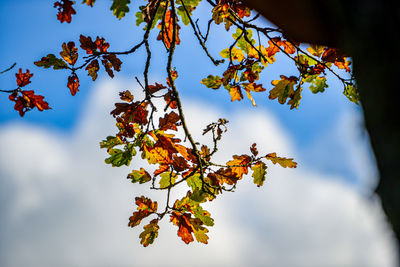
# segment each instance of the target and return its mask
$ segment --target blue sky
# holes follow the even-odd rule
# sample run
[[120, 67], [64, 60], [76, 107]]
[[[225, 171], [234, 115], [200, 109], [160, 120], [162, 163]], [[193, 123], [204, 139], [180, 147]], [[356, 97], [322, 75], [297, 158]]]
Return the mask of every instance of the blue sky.
[[[0, 76], [0, 89], [15, 89], [15, 70], [28, 68], [34, 75], [28, 87], [45, 96], [53, 110], [43, 112], [31, 111], [21, 119], [4, 93], [0, 109], [0, 140], [4, 148], [0, 155], [0, 189], [2, 203], [0, 207], [11, 216], [1, 221], [4, 229], [0, 232], [11, 244], [8, 248], [1, 245], [7, 266], [17, 266], [30, 259], [42, 266], [51, 266], [56, 260], [64, 259], [66, 265], [98, 266], [95, 255], [105, 248], [98, 245], [95, 229], [117, 247], [122, 244], [113, 239], [116, 235], [123, 239], [121, 251], [113, 253], [122, 258], [118, 266], [129, 265], [128, 247], [133, 246], [142, 254], [139, 262], [146, 263], [144, 256], [147, 252], [130, 243], [136, 243], [138, 233], [125, 227], [126, 211], [121, 208], [131, 209], [132, 191], [139, 193], [138, 189], [127, 188], [124, 177], [128, 169], [117, 170], [103, 164], [104, 154], [97, 146], [98, 141], [115, 131], [112, 119], [108, 114], [117, 98], [119, 91], [129, 89], [134, 93], [139, 91], [135, 76], [141, 77], [144, 66], [144, 51], [124, 57], [121, 72], [112, 80], [101, 70], [99, 79], [93, 83], [88, 75], [80, 71], [80, 91], [73, 97], [66, 86], [68, 72], [37, 68], [33, 62], [50, 53], [59, 54], [62, 42], [74, 41], [78, 45], [79, 35], [102, 36], [111, 44], [109, 51], [125, 51], [141, 40], [144, 31], [135, 26], [135, 13], [139, 5], [136, 1], [130, 5], [131, 12], [119, 22], [109, 10], [110, 1], [97, 1], [93, 8], [78, 3], [71, 24], [59, 23], [51, 1], [5, 1], [0, 2], [0, 44], [1, 70], [16, 62], [17, 66], [14, 70]], [[253, 251], [244, 252], [237, 264], [252, 262], [258, 267], [264, 261], [272, 263], [279, 262], [285, 251], [293, 252], [287, 263], [296, 262], [303, 266], [320, 266], [324, 259], [331, 259], [333, 263], [365, 266], [362, 250], [372, 251], [368, 263], [378, 261], [380, 266], [390, 266], [393, 262], [393, 245], [378, 204], [372, 204], [363, 197], [370, 196], [377, 178], [373, 157], [363, 128], [360, 108], [347, 100], [342, 94], [341, 84], [332, 76], [328, 77], [329, 88], [322, 94], [314, 95], [306, 89], [298, 110], [290, 110], [288, 106], [269, 100], [267, 92], [254, 95], [259, 107], [253, 107], [247, 99], [231, 103], [229, 94], [224, 90], [211, 90], [200, 84], [200, 80], [210, 74], [221, 75], [224, 66], [216, 67], [208, 60], [191, 31], [182, 25], [181, 36], [182, 43], [177, 48], [174, 64], [179, 74], [177, 82], [189, 123], [196, 134], [218, 114], [232, 121], [226, 143], [226, 154], [246, 149], [253, 142], [265, 145], [265, 149], [281, 152], [299, 162], [299, 168], [294, 171], [271, 171], [271, 184], [266, 184], [262, 195], [254, 196], [256, 188], [246, 184], [243, 190], [227, 197], [215, 210], [223, 214], [212, 249], [226, 253], [220, 248], [236, 242], [243, 242], [243, 247], [274, 250], [264, 258]], [[271, 230], [264, 231], [261, 240], [255, 232], [246, 229], [248, 222], [239, 220], [233, 224], [229, 224], [236, 215], [233, 209], [225, 210], [230, 200], [240, 208], [247, 193], [255, 197], [247, 203], [257, 207], [264, 200], [266, 208], [264, 213], [248, 212], [254, 223], [253, 228], [269, 226]], [[166, 51], [154, 32], [150, 37], [153, 53], [150, 74], [151, 82], [165, 82]], [[277, 62], [265, 69], [261, 81], [268, 90], [271, 80], [278, 79], [281, 74], [288, 76], [296, 73], [293, 65], [282, 56], [277, 56]], [[232, 36], [221, 27], [213, 25], [208, 45], [212, 55], [217, 56]], [[54, 258], [43, 252], [70, 234], [77, 239], [67, 242], [65, 250], [77, 256], [77, 261], [55, 252]], [[51, 203], [66, 203], [61, 205], [72, 218], [61, 223], [65, 228], [61, 233], [52, 228], [53, 216], [62, 216]], [[115, 197], [99, 201], [117, 220], [112, 220], [99, 211], [94, 198], [105, 194]], [[200, 27], [205, 27], [209, 10], [205, 2], [193, 16], [200, 18]], [[32, 217], [32, 232], [24, 238], [18, 227], [23, 225], [20, 221]], [[91, 250], [75, 251], [73, 244], [80, 241], [79, 236], [90, 239], [88, 246]], [[90, 218], [79, 207], [89, 210], [88, 214], [105, 221], [90, 230]], [[154, 251], [161, 251], [168, 242], [179, 243], [162, 237]], [[220, 252], [214, 259], [222, 264], [235, 263], [232, 259], [222, 257]], [[230, 230], [240, 232], [239, 238], [223, 239]], [[24, 255], [19, 261], [9, 252], [15, 248]], [[88, 186], [94, 177], [98, 178], [104, 185]], [[113, 256], [105, 257], [102, 264], [115, 262]], [[179, 244], [178, 249], [189, 256], [194, 250], [186, 250]], [[43, 247], [33, 249], [34, 243], [42, 239]], [[211, 249], [195, 247], [206, 256]], [[292, 220], [300, 222], [298, 228], [286, 223]], [[347, 247], [351, 255], [341, 253], [340, 247]], [[341, 233], [334, 237], [328, 234], [332, 229]], [[268, 248], [267, 238], [277, 246]], [[305, 231], [312, 224], [316, 231]], [[321, 259], [314, 255], [319, 247]], [[110, 203], [117, 205], [123, 205], [116, 210]], [[72, 235], [66, 229], [77, 229]], [[24, 168], [19, 167], [18, 161], [24, 162]], [[360, 219], [367, 221], [359, 226]], [[113, 227], [120, 223], [124, 228]], [[380, 259], [385, 254], [387, 261]]]

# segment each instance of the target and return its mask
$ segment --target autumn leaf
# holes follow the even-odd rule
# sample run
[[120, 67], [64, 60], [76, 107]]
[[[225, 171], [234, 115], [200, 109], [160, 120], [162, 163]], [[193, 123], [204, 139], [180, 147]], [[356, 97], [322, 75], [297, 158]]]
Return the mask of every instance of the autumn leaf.
[[223, 58], [226, 58], [232, 61], [237, 60], [238, 62], [242, 62], [245, 58], [245, 57], [241, 49], [237, 49], [236, 47], [232, 47], [232, 49], [227, 48], [221, 51], [220, 54]]
[[68, 81], [67, 86], [70, 90], [72, 96], [74, 96], [78, 90], [79, 86], [79, 80], [78, 76], [74, 73], [72, 75], [68, 77]]
[[182, 214], [179, 212], [175, 212], [174, 210], [171, 215], [170, 220], [174, 225], [178, 226], [178, 236], [187, 244], [194, 241], [194, 239], [192, 235], [193, 230], [191, 226], [190, 221], [191, 215], [187, 213]]
[[125, 14], [129, 12], [129, 8], [128, 5], [130, 4], [130, 0], [113, 0], [113, 2], [110, 8], [111, 11], [113, 11], [113, 15], [117, 17], [119, 19], [123, 18], [125, 15]]
[[97, 48], [97, 45], [95, 44], [90, 36], [88, 37], [86, 37], [82, 35], [80, 35], [80, 39], [79, 40], [81, 45], [79, 46], [84, 50], [86, 50], [86, 53], [89, 54], [93, 54], [94, 50], [95, 52]]
[[130, 173], [128, 174], [127, 179], [131, 179], [133, 184], [138, 182], [141, 184], [145, 183], [151, 180], [151, 176], [150, 175], [147, 171], [142, 168], [139, 169], [141, 170], [134, 170]]
[[135, 200], [137, 206], [137, 211], [133, 212], [133, 214], [129, 219], [128, 227], [134, 227], [138, 225], [139, 225], [142, 220], [143, 219], [156, 212], [157, 212], [157, 206], [158, 206], [156, 201], [153, 202], [152, 200], [143, 196], [139, 197], [136, 197]]
[[106, 140], [101, 141], [100, 144], [100, 148], [107, 148], [107, 150], [108, 150], [118, 145], [119, 145], [123, 144], [120, 138], [119, 137], [111, 136], [107, 136]]
[[[225, 183], [229, 185], [233, 185], [237, 183], [238, 180], [242, 178], [243, 173], [238, 174], [238, 169], [234, 169], [237, 171], [233, 171], [233, 168], [221, 168], [214, 173], [210, 173], [211, 177], [212, 178], [217, 180], [218, 181], [218, 185], [222, 185]], [[243, 168], [243, 169], [239, 171], [246, 171], [247, 174], [247, 169]], [[215, 175], [215, 177], [213, 177], [211, 176]]]
[[[162, 40], [165, 46], [169, 49], [173, 40], [174, 25], [173, 18], [171, 10], [168, 10], [165, 15], [164, 24], [163, 26], [161, 22], [157, 27], [161, 30], [160, 31], [159, 36], [158, 34], [157, 40]], [[175, 44], [178, 45], [180, 44], [179, 31], [180, 27], [176, 22], [175, 33]]]
[[77, 54], [78, 49], [75, 47], [75, 43], [73, 42], [68, 42], [68, 44], [64, 43], [63, 42], [62, 47], [63, 51], [59, 53], [65, 61], [71, 65], [74, 65], [76, 62], [78, 58], [78, 52]]
[[243, 175], [248, 173], [248, 165], [251, 161], [251, 157], [250, 157], [247, 155], [240, 155], [242, 156], [233, 155], [233, 160], [227, 162], [226, 165], [231, 166], [232, 171], [238, 175], [239, 179], [241, 179]]
[[83, 0], [82, 3], [83, 4], [87, 4], [89, 6], [93, 7], [93, 6], [95, 2], [95, 0]]
[[343, 61], [337, 61], [334, 63], [339, 69], [343, 69], [347, 71], [345, 72], [351, 72], [351, 68], [350, 67], [351, 63], [352, 62], [347, 59], [348, 58], [343, 58]]
[[227, 88], [231, 96], [231, 100], [232, 102], [236, 100], [240, 101], [241, 99], [242, 101], [243, 97], [240, 86], [236, 85], [238, 86], [228, 86], [224, 87]]
[[105, 68], [106, 71], [111, 78], [115, 77], [114, 76], [114, 74], [112, 68], [116, 71], [118, 71], [118, 73], [121, 69], [121, 64], [122, 64], [121, 60], [116, 57], [116, 56], [112, 54], [110, 55], [104, 55], [102, 58], [102, 63]]
[[144, 158], [147, 159], [149, 164], [158, 164], [156, 163], [165, 164], [169, 164], [171, 161], [170, 156], [169, 158], [168, 150], [166, 150], [160, 147], [157, 147], [149, 149], [150, 148], [145, 147], [144, 150]]
[[178, 226], [178, 236], [187, 244], [194, 241], [192, 233], [195, 235], [197, 241], [206, 244], [208, 243], [208, 236], [205, 234], [209, 231], [204, 227], [203, 228], [203, 223], [200, 219], [196, 218], [191, 218], [191, 213], [182, 213], [174, 211], [171, 215], [170, 220], [174, 225]]
[[122, 101], [131, 102], [133, 101], [134, 97], [129, 90], [124, 91], [119, 93], [120, 98]]
[[41, 67], [48, 68], [53, 67], [54, 70], [62, 69], [66, 69], [68, 67], [66, 63], [61, 59], [57, 58], [54, 54], [49, 54], [45, 57], [42, 57], [40, 61], [38, 61], [34, 62], [35, 65], [39, 67]]
[[153, 94], [163, 89], [166, 89], [167, 87], [161, 84], [155, 83], [155, 85], [149, 85], [148, 87], [150, 95], [151, 94]]
[[298, 87], [294, 92], [291, 98], [288, 102], [288, 105], [292, 105], [290, 107], [290, 109], [294, 109], [295, 107], [297, 109], [300, 103], [300, 101], [302, 97], [301, 93], [303, 89], [302, 87]]
[[343, 92], [344, 95], [352, 102], [358, 105], [359, 103], [359, 95], [357, 90], [355, 86], [351, 84], [346, 84], [345, 88]]
[[89, 71], [88, 72], [88, 75], [91, 76], [93, 81], [95, 81], [96, 80], [98, 76], [97, 72], [99, 71], [99, 64], [97, 59], [94, 60], [93, 60], [86, 66], [85, 70]]
[[136, 156], [136, 151], [133, 146], [133, 144], [128, 144], [124, 146], [123, 150], [119, 149], [112, 148], [107, 151], [110, 156], [111, 157], [109, 157], [105, 159], [105, 163], [110, 164], [114, 167], [119, 167], [123, 165], [124, 165], [128, 166], [132, 160], [132, 156]]
[[158, 219], [153, 219], [149, 224], [144, 226], [144, 231], [138, 236], [141, 238], [141, 242], [140, 243], [145, 247], [146, 247], [150, 244], [152, 244], [157, 237], [158, 235], [159, 226], [158, 225]]
[[173, 111], [172, 110], [169, 114], [165, 114], [164, 118], [159, 118], [159, 129], [164, 131], [170, 129], [176, 131], [177, 131], [178, 120], [179, 122], [180, 120], [180, 118], [178, 114]]
[[311, 44], [307, 49], [307, 51], [311, 53], [311, 54], [315, 56], [320, 57], [324, 51], [325, 47], [323, 46]]
[[96, 44], [96, 48], [97, 48], [99, 52], [103, 53], [107, 52], [107, 50], [109, 47], [110, 46], [109, 43], [105, 42], [105, 39], [103, 38], [99, 38], [101, 37], [97, 36], [95, 41], [94, 43]]
[[175, 173], [171, 172], [165, 172], [160, 175], [161, 178], [159, 182], [160, 186], [160, 188], [167, 188], [174, 184], [176, 180], [177, 175]]
[[293, 158], [289, 158], [279, 157], [275, 154], [277, 153], [268, 153], [265, 158], [269, 160], [274, 164], [278, 164], [285, 168], [287, 167], [291, 168], [295, 168], [297, 167], [297, 163], [293, 161]]
[[324, 92], [325, 90], [328, 86], [326, 83], [326, 77], [324, 76], [321, 77], [317, 75], [309, 77], [304, 81], [312, 83], [311, 84], [309, 87], [310, 91], [315, 94], [320, 92]]
[[275, 80], [270, 83], [275, 86], [274, 87], [270, 92], [269, 99], [274, 100], [272, 99], [278, 98], [278, 103], [283, 104], [286, 102], [287, 98], [291, 98], [293, 96], [294, 92], [294, 86], [297, 82], [298, 80], [297, 78], [293, 76], [289, 77], [289, 78], [283, 75], [281, 75], [281, 80]]
[[267, 167], [265, 163], [261, 161], [259, 161], [255, 163], [251, 168], [253, 172], [252, 177], [254, 178], [254, 182], [258, 187], [262, 186], [266, 178], [266, 171]]
[[201, 80], [201, 83], [205, 85], [207, 87], [213, 89], [219, 89], [222, 84], [222, 80], [221, 77], [217, 76], [209, 75], [208, 77]]
[[65, 22], [70, 23], [72, 18], [72, 15], [76, 14], [76, 12], [74, 8], [71, 6], [75, 3], [74, 1], [66, 0], [60, 0], [60, 2], [58, 1], [54, 3], [54, 7], [58, 9], [57, 19], [62, 23]]
[[30, 80], [30, 78], [34, 75], [30, 73], [28, 69], [27, 69], [25, 73], [23, 73], [21, 68], [19, 68], [19, 72], [15, 74], [16, 78], [17, 84], [19, 87], [23, 87], [28, 84], [31, 83]]
[[26, 112], [36, 107], [39, 111], [48, 110], [46, 109], [51, 109], [46, 101], [44, 101], [44, 97], [40, 95], [35, 95], [33, 90], [27, 90], [25, 91], [20, 91], [22, 92], [15, 91], [11, 94], [9, 95], [9, 99], [14, 102], [15, 102], [14, 109], [18, 111], [20, 116], [23, 117]]
[[258, 151], [256, 147], [256, 143], [253, 143], [251, 147], [250, 148], [251, 153], [256, 157], [258, 155]]

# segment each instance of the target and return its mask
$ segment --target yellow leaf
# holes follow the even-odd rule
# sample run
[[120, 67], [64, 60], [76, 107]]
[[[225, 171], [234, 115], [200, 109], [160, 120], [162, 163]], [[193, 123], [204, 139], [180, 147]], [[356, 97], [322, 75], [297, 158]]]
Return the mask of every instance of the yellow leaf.
[[297, 167], [297, 163], [293, 161], [293, 158], [289, 158], [279, 157], [275, 154], [277, 153], [271, 153], [266, 155], [266, 158], [272, 162], [274, 164], [278, 164], [285, 168], [287, 167], [291, 168], [295, 168]]

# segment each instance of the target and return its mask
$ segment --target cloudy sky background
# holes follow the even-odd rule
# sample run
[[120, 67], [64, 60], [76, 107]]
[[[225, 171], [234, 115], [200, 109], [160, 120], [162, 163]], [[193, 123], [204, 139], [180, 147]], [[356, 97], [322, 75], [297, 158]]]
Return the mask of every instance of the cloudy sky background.
[[[80, 34], [95, 36], [100, 35], [110, 41], [112, 50], [126, 50], [142, 38], [142, 33], [134, 24], [134, 12], [119, 22], [108, 10], [110, 2], [98, 1], [93, 9], [78, 4], [77, 13], [71, 25], [60, 24], [55, 19], [56, 10], [46, 1], [2, 1], [0, 5], [1, 70], [15, 62], [24, 69], [29, 68], [35, 75], [29, 88], [45, 95], [53, 109], [45, 112], [30, 111], [22, 120], [5, 97], [0, 109], [0, 219], [0, 266], [198, 266], [202, 265], [261, 266], [396, 266], [394, 242], [377, 199], [372, 193], [377, 181], [377, 173], [368, 143], [368, 138], [363, 130], [360, 109], [348, 101], [341, 93], [340, 85], [332, 78], [327, 92], [320, 95], [313, 95], [305, 90], [299, 110], [292, 110], [267, 99], [267, 94], [255, 96], [258, 108], [252, 108], [249, 101], [231, 103], [228, 92], [209, 90], [198, 82], [209, 74], [220, 74], [224, 67], [215, 68], [207, 60], [189, 31], [182, 30], [182, 45], [178, 47], [175, 63], [180, 75], [176, 82], [181, 90], [187, 119], [191, 130], [201, 141], [210, 142], [201, 135], [201, 130], [209, 123], [223, 117], [229, 120], [229, 129], [221, 144], [221, 152], [217, 155], [219, 160], [227, 160], [233, 154], [247, 153], [250, 145], [256, 141], [261, 153], [276, 152], [283, 156], [294, 157], [299, 164], [297, 169], [289, 170], [270, 165], [267, 183], [260, 189], [251, 183], [251, 178], [242, 180], [236, 192], [223, 195], [207, 207], [215, 220], [215, 226], [210, 229], [209, 245], [194, 244], [186, 245], [176, 236], [176, 227], [166, 221], [161, 224], [159, 237], [151, 247], [144, 248], [140, 245], [138, 236], [141, 230], [126, 227], [128, 219], [135, 207], [133, 197], [141, 195], [151, 196], [163, 203], [165, 196], [152, 192], [144, 185], [134, 185], [125, 179], [127, 173], [140, 163], [134, 161], [132, 167], [112, 168], [104, 163], [105, 153], [97, 145], [105, 136], [115, 133], [114, 122], [109, 115], [119, 91], [129, 89], [138, 94], [139, 89], [133, 78], [143, 72], [143, 53], [125, 58], [122, 71], [115, 79], [101, 78], [93, 84], [84, 72], [80, 74], [81, 89], [75, 97], [70, 96], [66, 84], [67, 73], [39, 69], [31, 63], [46, 54], [59, 52], [62, 42], [73, 40], [77, 42]], [[151, 81], [165, 81], [165, 53], [159, 42], [154, 42], [153, 47], [159, 54], [153, 53]], [[263, 79], [265, 87], [280, 74], [290, 75], [294, 68], [281, 57], [281, 63], [267, 67]], [[213, 27], [214, 34], [208, 43], [215, 55], [223, 48], [230, 34]], [[0, 77], [1, 89], [15, 88], [14, 71]], [[207, 15], [207, 8], [201, 8], [197, 14], [200, 18]], [[177, 188], [176, 197], [185, 193], [185, 188]], [[138, 4], [134, 3], [130, 9], [136, 12]]]

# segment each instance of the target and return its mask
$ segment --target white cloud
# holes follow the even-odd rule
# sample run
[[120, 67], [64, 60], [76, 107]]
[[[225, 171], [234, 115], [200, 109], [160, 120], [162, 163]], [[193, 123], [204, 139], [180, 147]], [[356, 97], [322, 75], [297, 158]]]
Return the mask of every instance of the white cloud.
[[[126, 82], [103, 82], [94, 92], [89, 107], [72, 137], [49, 129], [43, 129], [32, 125], [16, 124], [6, 125], [0, 128], [0, 159], [1, 233], [0, 265], [7, 266], [226, 266], [395, 266], [393, 237], [384, 222], [384, 217], [377, 201], [365, 199], [341, 181], [340, 177], [301, 167], [291, 170], [270, 166], [267, 183], [261, 189], [254, 186], [249, 178], [240, 182], [236, 193], [224, 194], [208, 206], [217, 224], [210, 229], [210, 244], [205, 246], [198, 244], [185, 245], [176, 235], [176, 228], [166, 221], [161, 224], [159, 237], [151, 247], [143, 248], [139, 243], [140, 229], [130, 229], [126, 225], [131, 212], [135, 209], [134, 196], [151, 194], [145, 185], [134, 185], [124, 178], [131, 168], [112, 168], [104, 164], [105, 152], [98, 149], [98, 141], [115, 131], [113, 121], [108, 115], [118, 91], [130, 87]], [[284, 156], [295, 156], [298, 160], [302, 155], [295, 155], [290, 136], [279, 124], [276, 118], [265, 110], [259, 111], [247, 110], [231, 114], [188, 100], [184, 106], [190, 126], [202, 141], [201, 129], [209, 122], [229, 115], [229, 129], [221, 144], [223, 151], [217, 158], [225, 161], [232, 154], [247, 153], [250, 145], [255, 141], [262, 153], [275, 151]]]

